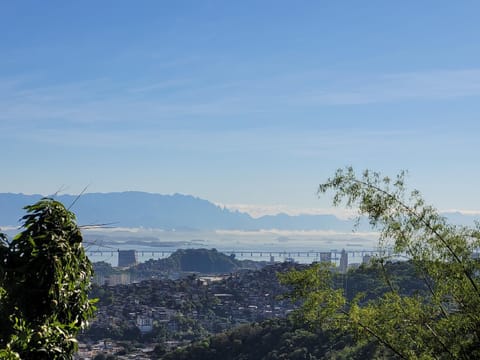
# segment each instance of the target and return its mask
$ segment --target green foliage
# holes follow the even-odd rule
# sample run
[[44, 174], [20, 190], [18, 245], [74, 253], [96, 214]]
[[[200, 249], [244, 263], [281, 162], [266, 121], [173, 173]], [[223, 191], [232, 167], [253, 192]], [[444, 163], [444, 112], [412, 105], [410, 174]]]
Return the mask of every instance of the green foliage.
[[417, 190], [407, 193], [404, 183], [405, 173], [401, 173], [393, 180], [378, 173], [366, 171], [358, 178], [352, 168], [338, 169], [336, 175], [319, 186], [319, 194], [334, 190], [333, 204], [337, 206], [344, 202], [347, 207], [357, 207], [360, 216], [366, 216], [371, 225], [380, 232], [379, 248], [385, 254], [378, 259], [379, 268], [385, 269], [385, 263], [389, 258], [387, 249], [393, 249], [393, 255], [401, 255], [411, 260], [424, 284], [422, 292], [408, 294], [392, 281], [388, 273], [384, 272], [388, 291], [379, 297], [365, 301], [359, 296], [349, 301], [332, 286], [329, 276], [325, 271], [312, 270], [308, 273], [291, 275], [283, 280], [292, 286], [291, 296], [295, 299], [303, 299], [302, 316], [311, 324], [315, 319], [322, 328], [348, 330], [360, 339], [375, 340], [399, 358], [410, 359], [461, 359], [480, 358], [480, 293], [479, 288], [480, 264], [473, 255], [480, 245], [480, 230], [478, 225], [474, 229], [451, 225], [431, 206], [425, 204]]
[[138, 278], [149, 278], [153, 275], [157, 275], [161, 271], [178, 271], [189, 272], [212, 273], [229, 273], [242, 267], [242, 261], [236, 260], [234, 257], [228, 256], [214, 249], [179, 249], [172, 254], [168, 258], [155, 260], [150, 260], [144, 263], [139, 264], [129, 270], [131, 274]]
[[7, 358], [36, 359], [71, 359], [77, 347], [76, 334], [86, 326], [94, 310], [93, 301], [88, 299], [92, 269], [91, 263], [86, 256], [82, 243], [82, 235], [76, 223], [74, 214], [69, 211], [60, 203], [51, 199], [43, 199], [35, 204], [26, 207], [27, 213], [23, 218], [23, 230], [9, 244], [3, 237], [1, 244], [0, 282], [2, 290], [0, 305], [0, 357]]
[[301, 318], [310, 324], [318, 322], [337, 322], [337, 314], [345, 305], [346, 300], [342, 293], [342, 289], [333, 289], [332, 275], [328, 264], [320, 263], [312, 266], [304, 270], [294, 270], [282, 274], [278, 274], [280, 282], [288, 284], [291, 286], [290, 298], [294, 301], [303, 301], [301, 308], [301, 313], [297, 312], [294, 314], [298, 315], [301, 314]]
[[215, 335], [210, 338], [162, 355], [161, 358], [165, 360], [183, 360], [192, 359], [215, 360], [274, 360], [281, 359], [285, 360], [308, 359], [346, 359], [350, 360], [371, 358], [377, 355], [379, 349], [373, 344], [359, 344], [350, 336], [338, 332], [334, 333], [317, 329], [307, 328], [303, 324], [295, 323], [285, 319], [279, 319], [265, 322], [242, 325], [228, 332]]

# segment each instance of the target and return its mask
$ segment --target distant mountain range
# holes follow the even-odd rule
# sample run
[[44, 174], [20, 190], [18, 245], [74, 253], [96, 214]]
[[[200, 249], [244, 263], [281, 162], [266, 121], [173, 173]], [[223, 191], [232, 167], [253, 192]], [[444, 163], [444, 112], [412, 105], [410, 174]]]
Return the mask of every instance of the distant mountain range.
[[[298, 215], [294, 216], [283, 214], [265, 216], [258, 218], [253, 218], [249, 214], [230, 210], [214, 204], [206, 200], [188, 195], [177, 194], [171, 195], [154, 194], [142, 192], [117, 192], [113, 193], [85, 193], [75, 202], [76, 196], [72, 195], [61, 195], [54, 197], [71, 209], [77, 216], [79, 225], [102, 224], [110, 224], [116, 227], [135, 227], [156, 228], [168, 230], [211, 230], [215, 229], [236, 230], [251, 230], [268, 229], [291, 230], [319, 230], [348, 231], [352, 230], [353, 221], [339, 219], [333, 215]], [[43, 195], [30, 195], [7, 193], [0, 193], [0, 226], [18, 225], [21, 217], [25, 214], [22, 207], [32, 204], [41, 199]], [[472, 224], [475, 217], [458, 213], [444, 214], [458, 224]]]

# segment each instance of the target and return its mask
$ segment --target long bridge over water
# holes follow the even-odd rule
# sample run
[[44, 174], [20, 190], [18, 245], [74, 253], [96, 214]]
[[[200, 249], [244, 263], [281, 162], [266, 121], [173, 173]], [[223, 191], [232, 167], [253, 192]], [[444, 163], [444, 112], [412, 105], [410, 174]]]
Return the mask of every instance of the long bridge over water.
[[[290, 260], [307, 263], [308, 262], [321, 261], [338, 262], [342, 256], [360, 263], [365, 256], [390, 255], [391, 251], [372, 250], [364, 249], [324, 250], [317, 250], [271, 249], [267, 250], [235, 249], [230, 250], [222, 249], [216, 249], [220, 252], [230, 256], [235, 256], [236, 259], [243, 260], [249, 259], [259, 261], [279, 261]], [[97, 259], [108, 260], [120, 259], [121, 254], [129, 253], [131, 257], [134, 257], [137, 261], [142, 262], [152, 259], [160, 259], [168, 257], [179, 249], [160, 250], [158, 249], [125, 250], [106, 248], [107, 249], [86, 250], [88, 256], [94, 261]], [[122, 262], [118, 261], [119, 265]]]

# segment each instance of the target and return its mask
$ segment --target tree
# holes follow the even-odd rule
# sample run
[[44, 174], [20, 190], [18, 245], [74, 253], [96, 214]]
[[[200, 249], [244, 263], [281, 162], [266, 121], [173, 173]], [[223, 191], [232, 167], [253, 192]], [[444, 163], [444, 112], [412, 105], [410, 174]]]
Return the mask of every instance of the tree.
[[398, 286], [385, 271], [385, 278], [389, 291], [377, 299], [366, 301], [359, 295], [352, 302], [345, 299], [342, 289], [333, 289], [330, 270], [319, 265], [302, 272], [294, 271], [283, 277], [283, 281], [292, 286], [291, 297], [295, 300], [303, 299], [303, 305], [298, 315], [310, 324], [354, 333], [360, 341], [373, 341], [385, 348], [395, 357], [405, 359], [463, 359], [480, 358], [480, 264], [474, 255], [480, 245], [480, 227], [478, 222], [474, 228], [450, 225], [432, 206], [426, 205], [417, 189], [407, 193], [404, 180], [405, 172], [400, 173], [394, 180], [375, 172], [365, 171], [359, 176], [350, 168], [337, 170], [334, 176], [319, 186], [319, 196], [330, 190], [334, 190], [333, 203], [336, 207], [343, 203], [349, 208], [358, 207], [359, 217], [367, 217], [372, 227], [379, 231], [379, 248], [382, 253], [375, 262], [381, 269], [393, 257], [401, 255], [413, 263], [427, 290], [426, 294], [403, 295]]
[[27, 213], [23, 218], [22, 231], [9, 243], [2, 234], [0, 245], [0, 334], [0, 358], [25, 359], [71, 359], [77, 348], [76, 334], [86, 326], [94, 310], [93, 301], [88, 299], [88, 292], [93, 271], [92, 266], [84, 251], [81, 232], [76, 223], [75, 215], [58, 202], [46, 197], [33, 205], [25, 207]]

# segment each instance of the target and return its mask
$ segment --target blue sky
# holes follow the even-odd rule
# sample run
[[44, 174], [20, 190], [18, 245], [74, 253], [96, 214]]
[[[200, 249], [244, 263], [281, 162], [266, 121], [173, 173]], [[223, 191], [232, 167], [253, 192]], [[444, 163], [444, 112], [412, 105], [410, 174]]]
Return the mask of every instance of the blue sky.
[[0, 145], [1, 163], [0, 192], [51, 193], [61, 189], [68, 193], [78, 193], [88, 184], [90, 192], [137, 190], [159, 193], [187, 193], [222, 204], [304, 209], [329, 207], [329, 201], [316, 199], [316, 187], [339, 167], [351, 165], [358, 169], [369, 168], [393, 175], [402, 169], [409, 169], [409, 183], [423, 192], [428, 200], [441, 209], [480, 210], [479, 172], [480, 136], [480, 22], [480, 2], [404, 1], [154, 1], [130, 2], [124, 1], [40, 2], [1, 2], [0, 7]]

